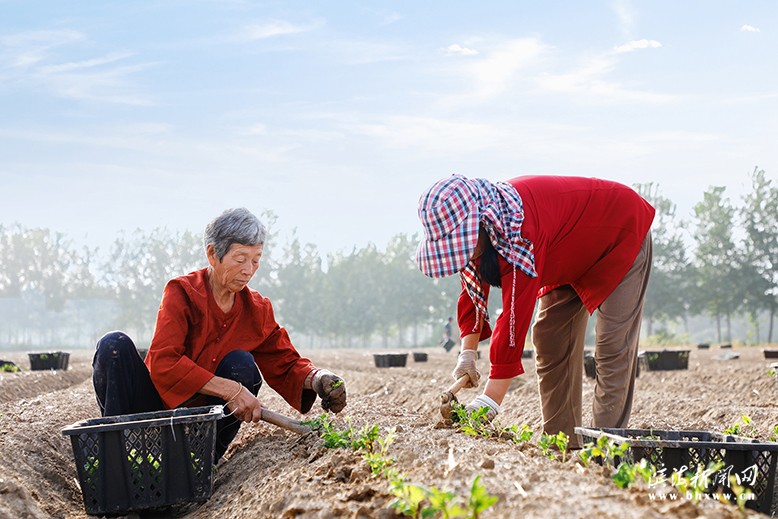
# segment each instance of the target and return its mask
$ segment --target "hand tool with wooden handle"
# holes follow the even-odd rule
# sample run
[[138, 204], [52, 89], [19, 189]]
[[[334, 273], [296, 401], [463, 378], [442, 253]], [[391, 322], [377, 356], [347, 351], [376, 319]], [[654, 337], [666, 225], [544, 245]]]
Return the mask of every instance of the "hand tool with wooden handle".
[[298, 421], [286, 416], [267, 409], [263, 407], [261, 410], [261, 418], [262, 420], [299, 434], [305, 434], [311, 432], [312, 429]]
[[440, 412], [444, 419], [450, 419], [453, 412], [453, 403], [458, 401], [456, 398], [455, 394], [461, 389], [470, 381], [470, 377], [466, 374], [464, 374], [451, 386], [450, 386], [448, 390], [441, 394], [441, 401]]

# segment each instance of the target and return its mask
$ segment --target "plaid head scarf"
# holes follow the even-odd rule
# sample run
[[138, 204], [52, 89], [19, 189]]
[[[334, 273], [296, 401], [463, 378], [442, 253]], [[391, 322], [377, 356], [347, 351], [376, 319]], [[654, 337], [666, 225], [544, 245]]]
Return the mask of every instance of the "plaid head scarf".
[[[536, 277], [532, 243], [520, 236], [524, 217], [522, 200], [512, 185], [503, 182], [493, 183], [485, 179], [468, 179], [458, 173], [434, 184], [420, 199], [419, 216], [424, 227], [425, 237], [417, 249], [416, 260], [421, 272], [430, 277], [444, 277], [459, 272], [463, 283], [476, 308], [477, 316], [489, 319], [485, 295], [482, 289], [480, 276], [471, 258], [477, 245], [479, 225], [483, 225], [498, 253], [514, 267], [514, 283], [512, 288], [511, 333], [510, 345], [515, 346], [513, 300], [515, 293], [515, 269], [517, 268], [529, 276]], [[479, 321], [477, 317], [476, 329]]]

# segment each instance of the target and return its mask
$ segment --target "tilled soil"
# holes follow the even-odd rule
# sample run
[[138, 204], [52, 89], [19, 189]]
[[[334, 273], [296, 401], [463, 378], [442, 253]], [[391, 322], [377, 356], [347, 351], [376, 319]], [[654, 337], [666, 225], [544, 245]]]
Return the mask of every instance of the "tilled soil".
[[[415, 362], [409, 353], [406, 367], [375, 368], [372, 350], [303, 350], [318, 366], [330, 368], [346, 380], [349, 402], [344, 412], [333, 420], [339, 428], [379, 424], [383, 435], [392, 427], [396, 437], [388, 451], [397, 469], [413, 482], [467, 496], [474, 477], [479, 474], [488, 492], [500, 500], [481, 517], [611, 517], [615, 518], [688, 517], [729, 518], [744, 517], [736, 506], [715, 501], [656, 500], [657, 490], [641, 485], [621, 491], [610, 479], [610, 470], [594, 464], [584, 468], [571, 456], [565, 461], [547, 459], [536, 444], [542, 428], [533, 359], [524, 359], [526, 374], [517, 378], [501, 409], [500, 421], [505, 425], [527, 423], [536, 433], [529, 443], [518, 445], [509, 441], [468, 436], [454, 428], [439, 426], [439, 395], [449, 386], [456, 355], [436, 348], [412, 350], [428, 353], [428, 362]], [[388, 481], [372, 475], [360, 453], [345, 449], [327, 449], [316, 435], [301, 436], [263, 422], [245, 426], [217, 469], [210, 500], [158, 512], [156, 516], [175, 516], [201, 519], [224, 518], [264, 518], [395, 517]], [[16, 362], [25, 370], [20, 373], [4, 373], [0, 378], [0, 518], [82, 518], [86, 516], [69, 439], [60, 433], [63, 427], [78, 421], [99, 416], [91, 385], [91, 350], [72, 350], [68, 371], [30, 372], [25, 353], [3, 353], [3, 358]], [[720, 350], [692, 350], [687, 371], [642, 371], [637, 381], [631, 427], [648, 429], [722, 431], [746, 414], [753, 418], [753, 435], [766, 440], [778, 420], [778, 387], [759, 348], [734, 348], [739, 359], [719, 360]], [[259, 396], [266, 407], [297, 419], [304, 419], [264, 386]], [[584, 378], [585, 409], [592, 400], [593, 380]], [[488, 349], [478, 362], [481, 373], [488, 373]], [[460, 400], [468, 400], [478, 393], [473, 389], [460, 391]], [[307, 418], [316, 417], [322, 410], [317, 405]], [[585, 425], [592, 414], [585, 411]], [[760, 516], [748, 510], [746, 516]]]

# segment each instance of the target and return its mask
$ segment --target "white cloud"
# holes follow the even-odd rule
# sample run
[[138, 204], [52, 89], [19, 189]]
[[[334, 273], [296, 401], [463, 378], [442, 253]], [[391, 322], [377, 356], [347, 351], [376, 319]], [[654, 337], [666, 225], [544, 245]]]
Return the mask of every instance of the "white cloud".
[[631, 4], [628, 0], [616, 0], [613, 4], [613, 8], [618, 18], [622, 34], [629, 36], [632, 32], [633, 25], [634, 25], [636, 16]]
[[605, 78], [615, 70], [617, 62], [614, 54], [610, 53], [587, 59], [577, 68], [570, 72], [561, 74], [545, 74], [538, 77], [536, 82], [544, 91], [576, 95], [598, 99], [605, 102], [634, 103], [664, 103], [676, 100], [675, 96], [664, 94], [660, 94], [629, 88], [616, 81], [610, 81]]
[[447, 54], [452, 55], [460, 55], [469, 56], [478, 55], [479, 53], [477, 50], [466, 47], [461, 46], [458, 44], [451, 44], [446, 49]]
[[24, 68], [32, 66], [46, 59], [52, 49], [61, 46], [85, 40], [85, 35], [77, 31], [69, 30], [61, 30], [57, 31], [33, 31], [8, 35], [0, 37], [0, 64], [5, 64], [12, 68]]
[[5, 69], [0, 77], [5, 85], [15, 88], [39, 90], [63, 98], [135, 105], [147, 105], [151, 103], [145, 95], [139, 94], [128, 78], [153, 65], [152, 63], [140, 63], [128, 64], [128, 59], [134, 55], [128, 52], [116, 52], [97, 57], [76, 61], [58, 62], [59, 55], [67, 53], [74, 45], [87, 39], [86, 34], [71, 30], [55, 31], [33, 31], [0, 37], [0, 69]]
[[275, 37], [308, 32], [322, 26], [323, 22], [319, 21], [306, 25], [298, 25], [282, 20], [275, 20], [270, 22], [264, 23], [252, 24], [245, 27], [242, 32], [243, 39], [252, 40], [258, 40], [271, 38]]
[[506, 41], [478, 59], [470, 61], [458, 72], [462, 73], [473, 81], [474, 87], [470, 93], [450, 97], [444, 100], [443, 104], [462, 102], [483, 102], [494, 98], [507, 91], [519, 72], [529, 67], [538, 60], [547, 47], [534, 37]]
[[402, 17], [399, 13], [395, 12], [383, 12], [382, 25], [389, 25], [394, 23], [402, 19]]
[[744, 32], [749, 32], [756, 33], [760, 32], [760, 29], [756, 27], [749, 24], [745, 24], [741, 26], [740, 30]]
[[654, 40], [641, 39], [639, 40], [634, 40], [622, 45], [618, 46], [614, 49], [616, 53], [624, 53], [629, 52], [640, 49], [653, 48], [661, 48], [662, 44], [658, 41]]

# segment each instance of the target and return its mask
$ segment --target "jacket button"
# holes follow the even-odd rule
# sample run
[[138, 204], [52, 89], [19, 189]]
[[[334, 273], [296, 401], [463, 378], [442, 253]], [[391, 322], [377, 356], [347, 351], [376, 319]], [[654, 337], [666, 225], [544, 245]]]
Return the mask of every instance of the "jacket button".
[[212, 362], [216, 363], [214, 362], [216, 362], [216, 358], [212, 358]]

